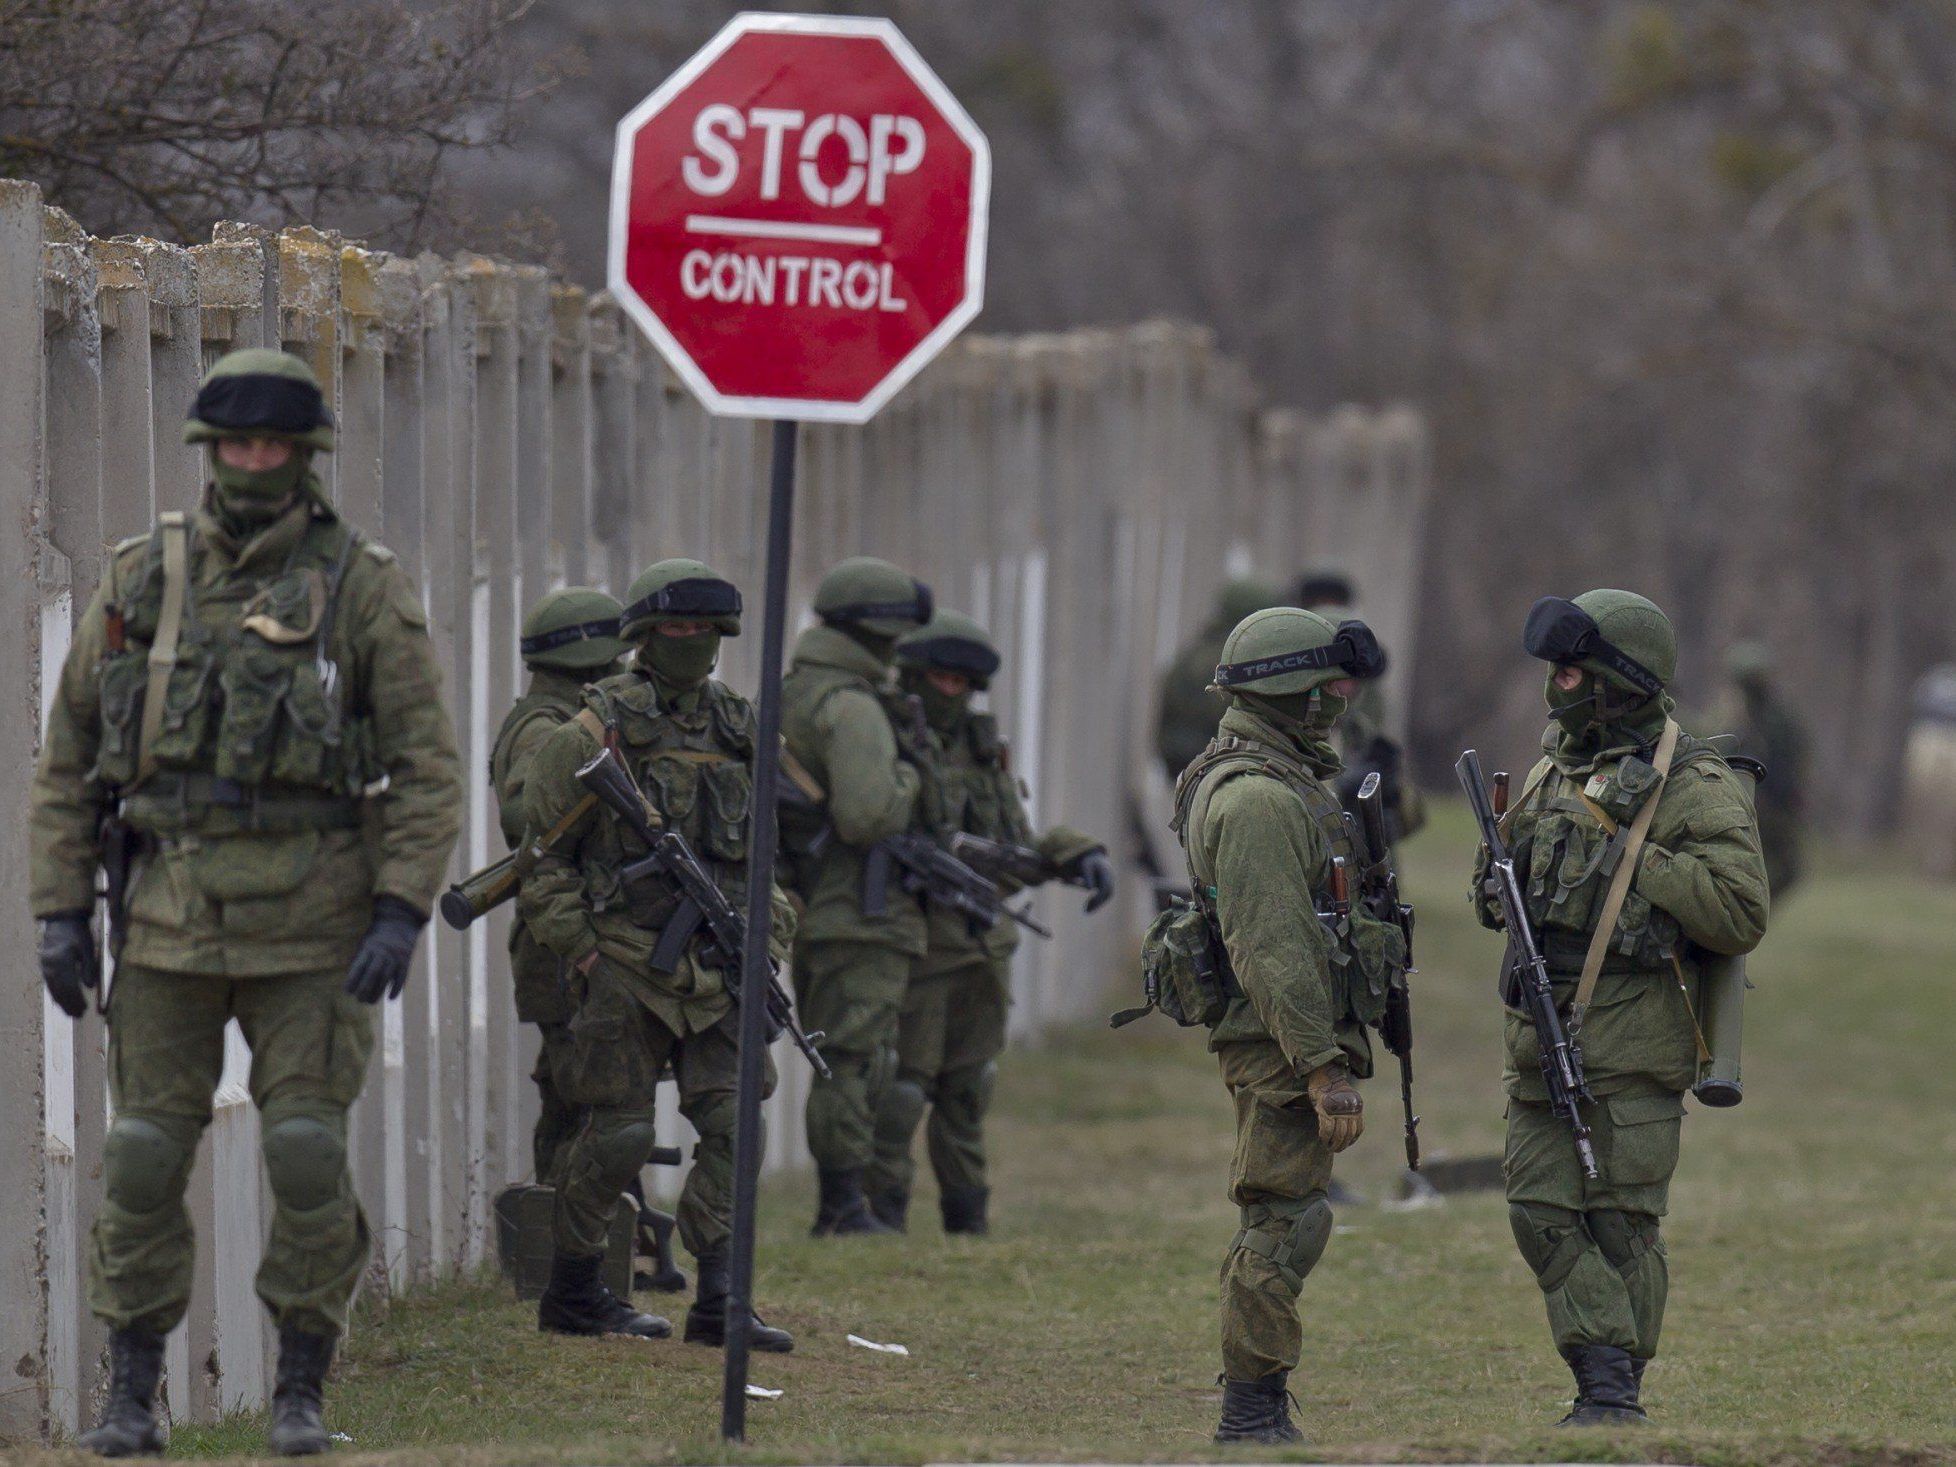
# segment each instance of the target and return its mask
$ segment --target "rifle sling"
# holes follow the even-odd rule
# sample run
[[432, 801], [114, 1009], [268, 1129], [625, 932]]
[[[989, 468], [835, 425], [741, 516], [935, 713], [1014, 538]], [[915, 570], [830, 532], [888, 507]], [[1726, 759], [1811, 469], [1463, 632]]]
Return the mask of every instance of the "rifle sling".
[[1652, 762], [1659, 780], [1633, 819], [1597, 925], [1594, 929], [1571, 1008], [1570, 1030], [1579, 1030], [1586, 1010], [1594, 994], [1602, 968], [1643, 845], [1665, 786], [1681, 730], [1675, 720], [1667, 719]]

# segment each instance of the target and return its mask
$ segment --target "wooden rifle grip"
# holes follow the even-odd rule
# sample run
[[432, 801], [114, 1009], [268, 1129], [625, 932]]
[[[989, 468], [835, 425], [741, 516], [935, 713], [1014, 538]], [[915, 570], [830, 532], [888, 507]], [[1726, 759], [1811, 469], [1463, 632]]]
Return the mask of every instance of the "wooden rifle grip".
[[1494, 774], [1491, 802], [1494, 816], [1498, 820], [1505, 816], [1509, 805], [1510, 777], [1508, 772], [1501, 771]]

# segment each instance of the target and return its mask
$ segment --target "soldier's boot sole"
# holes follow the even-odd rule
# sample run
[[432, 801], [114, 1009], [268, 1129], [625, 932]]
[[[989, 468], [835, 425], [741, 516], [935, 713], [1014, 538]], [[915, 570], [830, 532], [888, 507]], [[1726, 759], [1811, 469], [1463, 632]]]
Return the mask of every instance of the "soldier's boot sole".
[[1286, 1423], [1282, 1425], [1247, 1431], [1226, 1433], [1219, 1429], [1212, 1439], [1218, 1444], [1246, 1443], [1273, 1445], [1297, 1443], [1303, 1441], [1303, 1434], [1294, 1424]]
[[1637, 1427], [1650, 1425], [1648, 1415], [1640, 1408], [1584, 1404], [1577, 1406], [1556, 1424], [1560, 1427], [1573, 1428], [1596, 1427]]
[[622, 1308], [620, 1313], [597, 1316], [573, 1311], [545, 1300], [539, 1302], [538, 1331], [577, 1337], [598, 1337], [613, 1336], [653, 1340], [668, 1338], [672, 1333], [671, 1322], [662, 1317]]

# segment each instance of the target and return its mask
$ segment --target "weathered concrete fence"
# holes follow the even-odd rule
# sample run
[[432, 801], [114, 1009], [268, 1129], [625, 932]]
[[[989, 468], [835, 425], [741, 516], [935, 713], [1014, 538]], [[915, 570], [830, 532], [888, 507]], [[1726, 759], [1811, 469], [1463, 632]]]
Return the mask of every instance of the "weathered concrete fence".
[[[484, 779], [489, 741], [520, 680], [515, 628], [525, 602], [567, 580], [623, 589], [641, 566], [666, 554], [698, 554], [750, 589], [760, 582], [765, 428], [704, 416], [606, 298], [489, 259], [392, 258], [313, 231], [225, 227], [195, 248], [89, 237], [24, 184], [0, 181], [0, 744], [6, 808], [0, 823], [0, 939], [15, 956], [0, 1013], [0, 1442], [73, 1429], [98, 1386], [103, 1338], [81, 1299], [80, 1260], [98, 1201], [106, 1107], [102, 1021], [69, 1022], [42, 999], [26, 902], [24, 815], [45, 695], [111, 545], [199, 494], [201, 461], [177, 436], [203, 365], [235, 345], [284, 345], [314, 362], [336, 410], [340, 448], [321, 463], [336, 502], [395, 550], [423, 586], [472, 785], [457, 872], [500, 847]], [[835, 557], [865, 551], [897, 559], [996, 630], [1008, 662], [993, 695], [1042, 820], [1064, 819], [1129, 847], [1136, 791], [1151, 788], [1150, 725], [1156, 671], [1207, 606], [1225, 569], [1282, 577], [1333, 549], [1368, 587], [1367, 611], [1407, 667], [1417, 534], [1427, 487], [1422, 427], [1411, 413], [1343, 410], [1320, 420], [1263, 410], [1246, 376], [1196, 329], [1158, 326], [960, 343], [868, 429], [809, 429], [794, 568], [799, 598]], [[400, 1288], [484, 1260], [494, 1192], [528, 1172], [530, 1039], [514, 1019], [500, 963], [507, 917], [462, 936], [433, 925], [404, 1000], [386, 1006], [385, 1038], [355, 1118], [355, 1174], [381, 1244], [373, 1285]], [[195, 1305], [167, 1354], [172, 1413], [199, 1418], [264, 1400], [269, 1335], [251, 1288], [264, 1209], [243, 1048], [234, 1030], [216, 1118], [190, 1189], [200, 1246]], [[1076, 892], [1041, 897], [1058, 940], [1029, 945], [1018, 981], [1017, 1031], [1104, 1012], [1108, 975], [1131, 968], [1139, 895], [1123, 920], [1080, 920]], [[798, 1165], [804, 1066], [787, 1054], [770, 1118], [773, 1164]], [[723, 676], [751, 688], [757, 636], [732, 641]]]

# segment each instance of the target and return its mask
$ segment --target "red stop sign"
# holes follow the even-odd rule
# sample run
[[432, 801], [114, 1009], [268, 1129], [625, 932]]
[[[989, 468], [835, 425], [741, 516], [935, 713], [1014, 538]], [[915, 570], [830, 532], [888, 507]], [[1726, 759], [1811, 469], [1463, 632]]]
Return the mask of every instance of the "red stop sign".
[[608, 279], [613, 293], [711, 411], [719, 414], [865, 422], [981, 309], [990, 162], [985, 136], [888, 20], [746, 14], [737, 17], [618, 124], [612, 190]]

